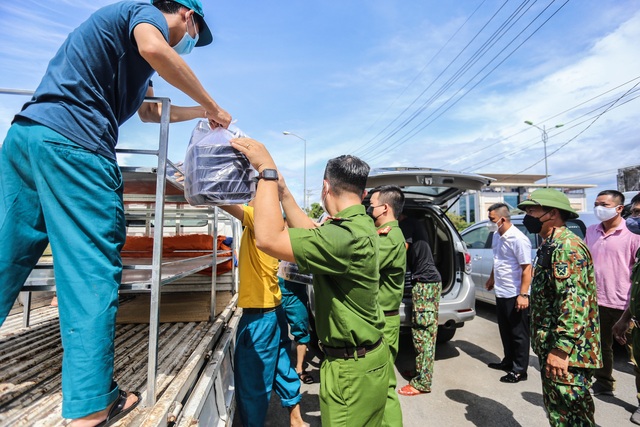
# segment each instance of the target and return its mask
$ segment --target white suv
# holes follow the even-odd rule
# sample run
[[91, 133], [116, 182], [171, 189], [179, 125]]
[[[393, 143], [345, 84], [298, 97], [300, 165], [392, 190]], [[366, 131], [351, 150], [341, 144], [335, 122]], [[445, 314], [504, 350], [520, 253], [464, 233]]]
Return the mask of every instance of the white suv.
[[[442, 294], [440, 302], [438, 320], [439, 324], [438, 342], [445, 342], [452, 339], [456, 329], [475, 317], [475, 289], [470, 276], [471, 258], [460, 235], [445, 213], [447, 203], [470, 189], [478, 190], [484, 186], [489, 185], [492, 179], [479, 175], [425, 168], [396, 167], [375, 169], [371, 171], [367, 184], [368, 189], [383, 185], [396, 185], [402, 188], [405, 195], [404, 214], [422, 223], [426, 230], [436, 266], [442, 277]], [[405, 286], [405, 290], [400, 309], [401, 327], [411, 327], [411, 282], [408, 276]], [[289, 280], [309, 284], [311, 279], [299, 273], [295, 264], [283, 265], [280, 271], [281, 276]], [[308, 286], [311, 319], [314, 312], [314, 301], [313, 286]], [[368, 206], [368, 199], [363, 203]]]

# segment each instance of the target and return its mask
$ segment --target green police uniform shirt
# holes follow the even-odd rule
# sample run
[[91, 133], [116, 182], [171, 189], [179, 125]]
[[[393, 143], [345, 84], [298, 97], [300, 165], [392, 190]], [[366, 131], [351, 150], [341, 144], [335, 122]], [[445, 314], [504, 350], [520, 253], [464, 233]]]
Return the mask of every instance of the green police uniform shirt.
[[352, 347], [376, 344], [381, 339], [384, 322], [378, 304], [379, 273], [378, 258], [379, 238], [372, 220], [366, 215], [364, 205], [355, 205], [342, 210], [319, 227], [314, 229], [290, 228], [289, 233], [294, 256], [300, 272], [313, 274], [313, 284], [315, 295], [316, 332], [323, 345], [334, 347]]
[[406, 249], [404, 236], [398, 224], [398, 221], [392, 221], [378, 227], [377, 231], [380, 239], [379, 244], [380, 288], [378, 298], [380, 306], [383, 311], [391, 311], [398, 310], [401, 302], [404, 291], [406, 263]]
[[640, 248], [636, 253], [636, 260], [634, 264], [632, 269], [631, 280], [631, 286], [629, 306], [630, 313], [634, 318], [639, 319], [640, 313]]
[[[538, 252], [531, 289], [531, 339], [534, 352], [541, 358], [545, 358], [552, 349], [556, 348], [569, 354], [569, 366], [580, 368], [598, 368], [602, 366], [601, 359], [599, 322], [595, 276], [591, 255], [587, 247], [581, 239], [565, 227], [560, 227], [555, 229], [551, 237], [542, 246]], [[544, 250], [549, 244], [553, 249], [548, 256], [544, 256]]]

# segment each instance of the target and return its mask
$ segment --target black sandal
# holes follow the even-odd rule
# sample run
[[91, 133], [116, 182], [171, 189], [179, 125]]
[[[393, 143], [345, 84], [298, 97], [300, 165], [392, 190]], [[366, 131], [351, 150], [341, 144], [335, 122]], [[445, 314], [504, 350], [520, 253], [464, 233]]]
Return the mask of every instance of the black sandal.
[[127, 392], [120, 390], [119, 396], [114, 403], [109, 411], [106, 419], [100, 423], [95, 426], [98, 427], [105, 427], [109, 426], [113, 424], [124, 417], [135, 408], [138, 406], [141, 401], [141, 397], [140, 393], [136, 392], [131, 393], [137, 397], [137, 401], [127, 408], [124, 408], [126, 404], [128, 396]]
[[312, 384], [315, 382], [312, 376], [307, 372], [303, 370], [303, 371], [298, 374], [301, 381], [306, 384]]

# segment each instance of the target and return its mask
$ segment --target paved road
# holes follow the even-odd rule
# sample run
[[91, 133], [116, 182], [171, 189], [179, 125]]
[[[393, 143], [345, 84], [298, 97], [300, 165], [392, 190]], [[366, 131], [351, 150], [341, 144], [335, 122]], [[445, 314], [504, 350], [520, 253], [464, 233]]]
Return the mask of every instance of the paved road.
[[[531, 354], [528, 381], [515, 384], [504, 384], [498, 381], [502, 373], [485, 367], [490, 362], [499, 362], [502, 353], [493, 306], [477, 303], [478, 316], [458, 331], [451, 342], [440, 345], [437, 349], [432, 393], [413, 397], [400, 396], [405, 426], [412, 427], [437, 425], [458, 426], [526, 426], [536, 427], [548, 425], [542, 402], [541, 387], [537, 357]], [[628, 419], [636, 407], [635, 388], [632, 367], [626, 360], [625, 352], [620, 348], [616, 353], [615, 370], [614, 375], [618, 381], [616, 395], [612, 397], [596, 397], [596, 420], [599, 426], [616, 427], [632, 425]], [[313, 426], [321, 426], [318, 399], [318, 383], [310, 385], [302, 385], [303, 396], [302, 410], [306, 420]], [[413, 367], [414, 354], [409, 334], [401, 338], [400, 352], [395, 371], [400, 372]], [[288, 426], [288, 413], [279, 405], [279, 399], [274, 394], [269, 411], [267, 426]], [[317, 380], [320, 360], [315, 352], [310, 368], [312, 374]], [[407, 380], [398, 375], [399, 386], [406, 384]], [[240, 426], [236, 419], [233, 426]]]

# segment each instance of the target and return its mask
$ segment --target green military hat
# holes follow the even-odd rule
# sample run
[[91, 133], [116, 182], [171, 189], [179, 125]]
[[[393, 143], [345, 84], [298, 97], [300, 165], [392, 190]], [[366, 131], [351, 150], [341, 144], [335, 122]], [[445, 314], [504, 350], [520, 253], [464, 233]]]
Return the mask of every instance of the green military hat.
[[518, 208], [523, 210], [528, 206], [539, 206], [555, 208], [569, 213], [569, 218], [578, 218], [579, 216], [577, 212], [571, 207], [568, 197], [563, 193], [557, 190], [548, 188], [544, 188], [533, 191], [526, 200], [518, 204]]

